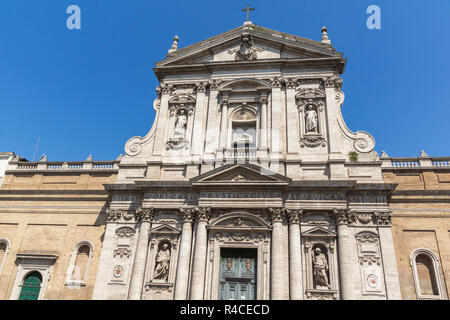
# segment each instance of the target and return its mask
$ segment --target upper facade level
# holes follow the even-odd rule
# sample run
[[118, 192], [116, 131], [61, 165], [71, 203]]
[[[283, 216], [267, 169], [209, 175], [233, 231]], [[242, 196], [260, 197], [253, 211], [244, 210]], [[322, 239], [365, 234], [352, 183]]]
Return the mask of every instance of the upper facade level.
[[333, 48], [327, 35], [326, 28], [322, 28], [322, 41], [315, 41], [275, 31], [251, 24], [247, 24], [222, 34], [178, 50], [178, 37], [174, 42], [165, 59], [156, 63], [154, 70], [160, 82], [153, 106], [156, 112], [154, 124], [145, 137], [133, 137], [125, 145], [126, 156], [121, 159], [118, 183], [137, 179], [162, 180], [187, 180], [227, 163], [249, 162], [296, 180], [356, 180], [360, 182], [381, 182], [381, 163], [378, 156], [374, 151], [375, 141], [371, 135], [363, 131], [353, 132], [346, 127], [340, 110], [344, 97], [340, 75], [344, 72], [346, 61], [342, 54]]

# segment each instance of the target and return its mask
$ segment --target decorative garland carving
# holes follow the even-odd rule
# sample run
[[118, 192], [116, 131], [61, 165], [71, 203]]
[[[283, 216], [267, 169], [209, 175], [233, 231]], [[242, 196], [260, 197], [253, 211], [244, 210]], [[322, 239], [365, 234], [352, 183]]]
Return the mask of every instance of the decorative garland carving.
[[326, 139], [320, 136], [305, 136], [307, 137], [303, 137], [300, 141], [301, 147], [308, 147], [312, 148], [320, 146], [325, 147], [326, 145]]
[[126, 227], [121, 227], [116, 230], [116, 235], [120, 238], [130, 238], [134, 236], [135, 232], [135, 231], [133, 228], [124, 226]]
[[134, 216], [134, 214], [132, 210], [114, 209], [108, 209], [107, 212], [108, 216], [107, 217], [107, 221], [110, 222], [117, 222], [121, 220], [127, 221], [131, 220]]
[[212, 231], [212, 238], [220, 243], [229, 242], [252, 242], [253, 244], [257, 244], [262, 243], [270, 239], [270, 235], [266, 231], [250, 232], [236, 232], [228, 231], [230, 232], [216, 231]]
[[113, 257], [119, 256], [121, 258], [130, 258], [131, 256], [131, 250], [126, 248], [118, 248], [113, 251]]

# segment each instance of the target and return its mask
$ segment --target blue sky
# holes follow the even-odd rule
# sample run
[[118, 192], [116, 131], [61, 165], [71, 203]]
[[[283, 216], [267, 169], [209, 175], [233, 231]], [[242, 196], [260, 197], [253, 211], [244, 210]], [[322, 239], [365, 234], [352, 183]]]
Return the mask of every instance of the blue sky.
[[[433, 156], [450, 156], [450, 105], [449, 100], [450, 72], [450, 1], [388, 0], [256, 1], [159, 1], [137, 0], [130, 1], [102, 0], [0, 0], [0, 151], [12, 151], [31, 160], [38, 135], [42, 131], [38, 156], [45, 153], [51, 161], [81, 161], [91, 153], [96, 160], [115, 159], [123, 150], [126, 141], [132, 136], [145, 135], [151, 126], [154, 116], [152, 105], [158, 83], [152, 71], [155, 62], [164, 58], [175, 34], [180, 37], [179, 46], [183, 47], [242, 25], [245, 17], [240, 11], [247, 3], [257, 8], [250, 20], [261, 26], [317, 40], [321, 37], [320, 28], [326, 24], [332, 44], [349, 59], [343, 76], [346, 99], [342, 109], [345, 120], [350, 129], [370, 132], [376, 139], [376, 151], [386, 150], [390, 156], [418, 156], [421, 149]], [[67, 8], [71, 3], [81, 7], [82, 30], [68, 30], [66, 26]], [[381, 8], [381, 30], [368, 30], [366, 9], [373, 3]]]

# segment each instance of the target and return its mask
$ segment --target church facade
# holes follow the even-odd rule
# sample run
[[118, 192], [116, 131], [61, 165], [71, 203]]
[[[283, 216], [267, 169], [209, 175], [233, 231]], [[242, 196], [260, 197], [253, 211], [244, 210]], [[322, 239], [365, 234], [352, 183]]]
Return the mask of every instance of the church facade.
[[[130, 138], [125, 146], [126, 155], [114, 161], [45, 162], [10, 161], [0, 193], [0, 245], [4, 243], [0, 272], [0, 293], [3, 299], [79, 299], [180, 300], [355, 299], [448, 299], [450, 254], [449, 235], [450, 166], [447, 158], [431, 158], [424, 153], [417, 159], [393, 159], [384, 153], [381, 157], [374, 151], [375, 140], [368, 132], [352, 132], [345, 123], [340, 110], [345, 98], [340, 77], [348, 60], [332, 46], [324, 27], [321, 42], [275, 31], [246, 22], [243, 26], [179, 50], [177, 36], [164, 61], [157, 62], [154, 71], [160, 83], [153, 106], [156, 113], [153, 125], [146, 136]], [[39, 283], [39, 290], [33, 289], [33, 283]]]

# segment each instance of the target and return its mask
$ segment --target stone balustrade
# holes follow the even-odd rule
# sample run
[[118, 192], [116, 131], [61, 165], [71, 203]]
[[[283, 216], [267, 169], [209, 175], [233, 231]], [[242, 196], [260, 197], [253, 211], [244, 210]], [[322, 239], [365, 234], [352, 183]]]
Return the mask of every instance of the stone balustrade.
[[29, 172], [44, 171], [49, 172], [72, 171], [114, 171], [118, 171], [118, 165], [120, 162], [120, 160], [116, 160], [112, 161], [89, 161], [67, 162], [33, 162], [11, 161], [8, 167], [7, 172]]
[[230, 148], [226, 150], [226, 158], [245, 159], [255, 158], [256, 160], [257, 154], [257, 149], [255, 148], [241, 148], [233, 149], [235, 148]]
[[421, 168], [450, 168], [450, 157], [417, 157], [399, 158], [387, 157], [383, 157], [380, 159], [382, 162], [382, 168], [408, 169]]

